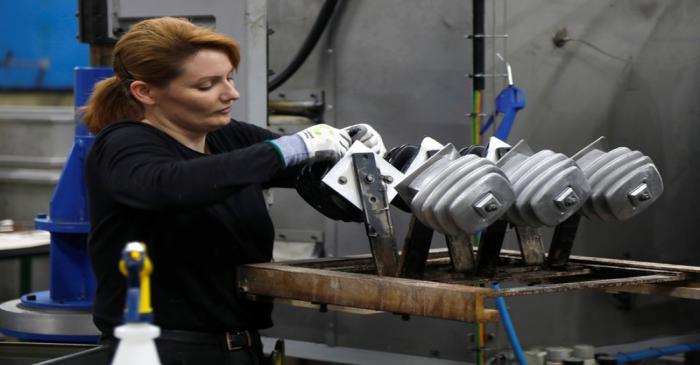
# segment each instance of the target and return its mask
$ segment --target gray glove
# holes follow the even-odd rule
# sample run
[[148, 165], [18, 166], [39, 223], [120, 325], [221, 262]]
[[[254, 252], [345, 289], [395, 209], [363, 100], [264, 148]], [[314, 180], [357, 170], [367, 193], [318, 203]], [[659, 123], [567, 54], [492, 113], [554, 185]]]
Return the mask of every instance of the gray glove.
[[293, 166], [313, 158], [337, 160], [343, 156], [350, 146], [351, 139], [347, 132], [325, 124], [318, 124], [289, 136], [284, 136], [267, 142], [273, 144], [284, 160], [286, 166]]
[[383, 157], [386, 152], [386, 148], [379, 133], [369, 125], [364, 123], [350, 126], [342, 129], [348, 133], [352, 138], [353, 141], [358, 140], [380, 157]]

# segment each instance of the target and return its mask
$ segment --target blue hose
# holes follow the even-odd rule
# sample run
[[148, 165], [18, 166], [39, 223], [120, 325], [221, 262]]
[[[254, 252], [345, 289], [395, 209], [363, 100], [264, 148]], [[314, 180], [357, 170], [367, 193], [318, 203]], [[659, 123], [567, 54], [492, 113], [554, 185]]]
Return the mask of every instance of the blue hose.
[[[512, 323], [505, 301], [503, 297], [496, 297], [496, 302], [500, 317], [503, 325], [506, 330], [509, 340], [519, 364], [522, 365], [527, 365], [527, 363], [518, 338]], [[498, 283], [494, 283], [490, 285], [494, 289], [498, 290], [500, 287]]]
[[620, 364], [643, 360], [645, 359], [656, 358], [667, 355], [700, 351], [700, 343], [694, 343], [690, 344], [682, 344], [656, 348], [650, 348], [650, 349], [626, 353], [620, 353], [616, 355], [617, 363]]

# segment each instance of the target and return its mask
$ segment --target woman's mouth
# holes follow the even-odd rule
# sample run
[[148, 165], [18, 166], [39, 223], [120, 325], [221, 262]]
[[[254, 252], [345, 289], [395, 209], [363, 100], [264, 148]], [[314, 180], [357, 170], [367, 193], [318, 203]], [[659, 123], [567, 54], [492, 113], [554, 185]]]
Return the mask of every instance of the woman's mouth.
[[222, 114], [227, 115], [231, 112], [231, 107], [229, 107], [231, 106], [227, 107], [218, 111], [218, 113]]

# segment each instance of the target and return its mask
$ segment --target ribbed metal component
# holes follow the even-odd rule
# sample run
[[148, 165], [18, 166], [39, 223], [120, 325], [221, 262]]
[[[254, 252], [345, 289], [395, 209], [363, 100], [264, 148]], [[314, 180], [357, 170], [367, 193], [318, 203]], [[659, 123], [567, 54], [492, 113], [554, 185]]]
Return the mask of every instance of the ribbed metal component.
[[545, 226], [555, 226], [569, 217], [582, 207], [591, 192], [590, 186], [583, 173], [573, 160], [562, 154], [547, 150], [534, 153], [525, 142], [521, 141], [496, 163], [510, 180], [516, 197], [515, 203], [507, 213], [508, 220], [517, 225], [534, 227]]
[[592, 195], [582, 208], [582, 213], [589, 218], [606, 221], [621, 220], [627, 219], [641, 212], [654, 202], [663, 193], [663, 184], [662, 179], [651, 158], [638, 151], [633, 151], [626, 147], [619, 147], [606, 152], [606, 140], [602, 137], [579, 152], [573, 157], [584, 173], [592, 188]]
[[471, 234], [485, 228], [505, 213], [516, 198], [506, 176], [494, 163], [475, 155], [457, 156], [452, 145], [448, 146], [427, 161], [396, 187], [403, 199], [410, 202], [411, 212], [424, 224], [439, 232], [452, 235]]

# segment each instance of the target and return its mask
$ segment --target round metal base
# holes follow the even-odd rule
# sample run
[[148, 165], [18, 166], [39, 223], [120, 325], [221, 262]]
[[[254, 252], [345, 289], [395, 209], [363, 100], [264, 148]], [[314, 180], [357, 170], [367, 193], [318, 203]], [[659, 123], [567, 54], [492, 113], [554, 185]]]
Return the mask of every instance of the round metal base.
[[32, 308], [23, 305], [19, 299], [15, 299], [0, 304], [0, 331], [8, 335], [25, 340], [36, 340], [56, 342], [73, 342], [96, 343], [100, 333], [92, 321], [92, 316], [90, 311], [58, 309]]

